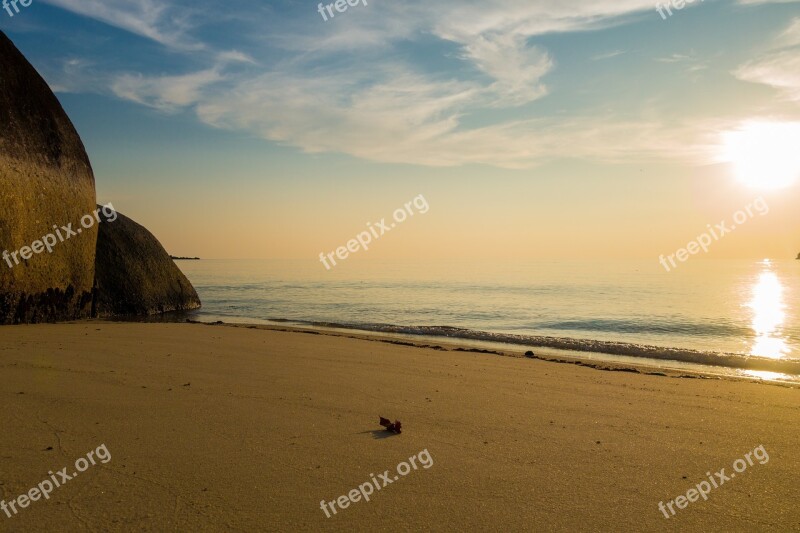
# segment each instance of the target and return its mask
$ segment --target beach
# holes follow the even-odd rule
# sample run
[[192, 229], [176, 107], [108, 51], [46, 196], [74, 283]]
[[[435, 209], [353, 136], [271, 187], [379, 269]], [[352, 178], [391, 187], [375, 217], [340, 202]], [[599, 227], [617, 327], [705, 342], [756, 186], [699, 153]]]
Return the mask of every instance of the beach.
[[537, 532], [800, 531], [800, 253], [800, 76], [786, 76], [800, 64], [800, 0], [612, 2], [422, 2], [217, 2], [178, 0], [123, 2], [0, 0], [0, 128], [0, 532], [80, 532], [533, 531]]
[[[0, 512], [0, 530], [282, 531], [449, 530], [575, 531], [604, 530], [704, 530], [717, 531], [796, 530], [800, 525], [796, 474], [800, 468], [796, 431], [800, 413], [797, 388], [772, 384], [633, 371], [613, 371], [527, 358], [522, 347], [505, 355], [458, 351], [449, 346], [419, 347], [321, 332], [268, 328], [82, 321], [74, 323], [7, 327], [0, 337], [0, 385], [5, 429], [0, 440], [2, 500], [11, 501], [93, 450], [105, 444], [111, 459], [94, 465], [10, 517]], [[752, 461], [742, 473], [666, 518], [658, 505], [677, 499], [724, 467], [729, 477], [734, 463], [762, 445], [769, 461]], [[364, 499], [327, 512], [320, 507], [388, 472], [426, 450], [431, 464], [413, 469]], [[402, 435], [387, 434], [378, 423], [380, 416], [402, 421]]]

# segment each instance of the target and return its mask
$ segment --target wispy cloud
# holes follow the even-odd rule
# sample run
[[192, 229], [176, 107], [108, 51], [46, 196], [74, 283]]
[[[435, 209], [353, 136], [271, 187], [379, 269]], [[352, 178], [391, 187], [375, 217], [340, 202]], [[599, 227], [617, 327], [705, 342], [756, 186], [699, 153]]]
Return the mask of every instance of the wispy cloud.
[[[530, 166], [556, 154], [575, 153], [575, 146], [562, 136], [586, 137], [593, 129], [584, 121], [571, 133], [564, 124], [551, 124], [533, 119], [465, 127], [463, 117], [478, 110], [517, 107], [547, 96], [546, 77], [557, 65], [548, 51], [530, 42], [536, 36], [556, 32], [584, 31], [621, 23], [620, 18], [651, 7], [649, 0], [600, 1], [593, 3], [549, 0], [536, 3], [491, 0], [487, 2], [410, 2], [400, 6], [385, 3], [380, 9], [354, 11], [330, 24], [319, 23], [313, 30], [284, 40], [279, 32], [267, 40], [293, 53], [280, 65], [273, 65], [269, 72], [225, 73], [226, 61], [256, 62], [244, 53], [219, 53], [210, 68], [182, 75], [148, 75], [129, 72], [113, 76], [109, 88], [118, 97], [166, 111], [191, 107], [202, 122], [217, 127], [251, 131], [269, 140], [294, 145], [308, 152], [341, 152], [376, 161], [415, 163], [429, 165], [455, 165], [473, 162], [512, 167]], [[385, 48], [426, 33], [461, 49], [457, 57], [473, 69], [471, 76], [424, 73], [407, 62], [395, 61], [378, 68], [363, 66], [361, 46]], [[137, 25], [125, 18], [119, 5], [107, 19], [115, 24], [173, 47], [164, 37], [170, 18], [146, 0], [140, 0], [134, 9], [144, 16]], [[333, 56], [344, 51], [353, 53], [350, 61], [337, 58], [336, 67], [310, 66], [322, 56]], [[72, 0], [53, 0], [86, 13], [90, 8], [77, 7]], [[600, 144], [586, 149], [583, 154], [594, 156], [602, 152]], [[183, 43], [189, 38], [179, 31]]]
[[187, 34], [191, 26], [189, 22], [192, 10], [183, 8], [179, 10], [171, 9], [167, 3], [153, 0], [41, 0], [41, 1], [77, 14], [103, 22], [109, 25], [152, 40], [168, 47], [183, 50], [202, 50], [204, 45], [189, 38]]
[[539, 48], [526, 46], [525, 39], [522, 35], [499, 34], [501, 35], [479, 36], [464, 47], [464, 58], [472, 63], [477, 68], [494, 80], [490, 88], [497, 98], [495, 102], [497, 107], [525, 104], [546, 95], [547, 90], [541, 79], [554, 67], [554, 62], [547, 52]]
[[657, 58], [656, 61], [667, 63], [671, 63], [686, 62], [695, 60], [695, 57], [693, 55], [679, 54], [675, 53], [669, 56]]
[[[669, 126], [655, 115], [641, 121], [588, 111], [555, 118], [537, 118], [527, 105], [549, 97], [554, 90], [548, 79], [560, 67], [552, 52], [536, 41], [549, 34], [593, 31], [629, 23], [653, 9], [652, 0], [482, 0], [455, 0], [370, 3], [370, 9], [354, 10], [325, 24], [310, 9], [306, 20], [271, 20], [269, 34], [256, 38], [251, 35], [224, 49], [198, 39], [199, 29], [212, 24], [214, 11], [200, 8], [184, 12], [152, 0], [42, 0], [152, 40], [191, 57], [197, 69], [175, 73], [119, 72], [87, 76], [96, 91], [105, 91], [120, 98], [168, 112], [191, 110], [204, 123], [214, 127], [248, 131], [272, 141], [293, 146], [310, 153], [336, 152], [375, 161], [441, 166], [475, 163], [522, 169], [552, 158], [577, 157], [604, 160], [679, 158], [703, 162], [710, 144], [711, 130], [699, 123]], [[740, 77], [789, 89], [797, 80], [779, 68], [798, 67], [788, 55], [742, 67]], [[405, 44], [423, 42], [440, 53], [444, 69], [423, 68], [400, 51]], [[91, 72], [92, 64], [78, 62], [65, 65], [61, 80], [54, 86], [75, 91], [82, 71]], [[675, 54], [657, 60], [666, 63], [687, 63], [691, 71], [705, 67], [694, 55]], [[616, 49], [589, 59], [609, 59], [625, 52]]]
[[778, 49], [742, 65], [734, 71], [734, 75], [741, 80], [770, 86], [776, 89], [788, 99], [800, 102], [800, 18], [796, 18], [790, 24], [774, 41], [778, 47]]
[[309, 153], [345, 153], [371, 161], [439, 166], [452, 166], [473, 163], [509, 168], [528, 168], [556, 158], [584, 158], [603, 161], [633, 161], [680, 158], [700, 163], [707, 162], [716, 128], [700, 128], [684, 124], [668, 127], [657, 121], [622, 121], [611, 116], [590, 116], [568, 119], [528, 119], [464, 128], [460, 119], [465, 110], [486, 99], [485, 89], [476, 84], [449, 80], [433, 81], [396, 65], [386, 65], [381, 73], [379, 82], [364, 86], [361, 73], [350, 71], [323, 76], [315, 72], [299, 78], [295, 73], [273, 72], [232, 84], [220, 80], [216, 72], [204, 72], [192, 77], [128, 78], [119, 81], [117, 92], [120, 96], [156, 107], [172, 109], [177, 105], [192, 107], [201, 121], [214, 127], [254, 132], [266, 139], [298, 147]]
[[747, 63], [738, 68], [734, 74], [741, 80], [768, 85], [779, 90], [789, 99], [800, 101], [800, 49], [793, 49], [771, 54], [759, 59]]
[[123, 74], [112, 80], [111, 89], [116, 96], [165, 111], [171, 112], [183, 107], [194, 104], [200, 99], [203, 90], [223, 79], [219, 72], [216, 68], [184, 75], [156, 77], [147, 77], [140, 75]]
[[800, 17], [796, 17], [789, 25], [776, 39], [776, 47], [783, 47], [800, 46]]
[[615, 50], [613, 51], [593, 56], [591, 59], [597, 61], [610, 59], [624, 54], [627, 52], [623, 50]]

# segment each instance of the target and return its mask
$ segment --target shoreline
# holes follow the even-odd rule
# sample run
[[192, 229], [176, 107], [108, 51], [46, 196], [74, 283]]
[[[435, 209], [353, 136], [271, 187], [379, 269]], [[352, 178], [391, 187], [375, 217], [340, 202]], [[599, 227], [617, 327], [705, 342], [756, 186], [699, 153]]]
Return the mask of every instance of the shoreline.
[[[604, 371], [627, 372], [676, 378], [721, 379], [762, 383], [800, 389], [800, 375], [765, 371], [744, 368], [692, 363], [667, 359], [650, 359], [642, 357], [618, 356], [614, 354], [561, 349], [548, 346], [532, 346], [520, 344], [518, 349], [512, 344], [457, 337], [441, 337], [385, 332], [330, 326], [304, 324], [290, 320], [271, 320], [276, 324], [260, 324], [244, 322], [226, 322], [222, 321], [208, 322], [186, 319], [188, 324], [254, 329], [324, 335], [385, 343], [418, 348], [426, 348], [444, 351], [491, 354], [504, 357], [527, 358], [586, 367]], [[536, 349], [532, 357], [525, 356], [526, 348]], [[745, 374], [749, 369], [753, 374]]]
[[[619, 342], [552, 337], [500, 334], [454, 327], [431, 327], [440, 331], [474, 333], [478, 336], [436, 335], [404, 332], [408, 330], [420, 331], [430, 327], [418, 327], [382, 325], [378, 328], [369, 329], [343, 324], [287, 319], [246, 319], [236, 318], [231, 322], [220, 320], [228, 317], [213, 315], [205, 320], [196, 320], [192, 311], [179, 311], [137, 318], [123, 317], [88, 319], [60, 322], [66, 324], [96, 321], [137, 324], [190, 324], [258, 329], [293, 332], [313, 332], [356, 339], [375, 340], [424, 348], [443, 344], [449, 346], [451, 351], [494, 354], [499, 356], [524, 357], [527, 350], [535, 350], [534, 359], [578, 365], [604, 370], [638, 372], [644, 374], [752, 381], [800, 388], [800, 359], [780, 360], [741, 354], [712, 352]], [[657, 355], [632, 355], [601, 350], [608, 346], [640, 348]], [[503, 342], [479, 337], [489, 336], [514, 338], [515, 342]], [[554, 343], [526, 343], [530, 339], [553, 339]], [[587, 345], [595, 349], [585, 349]]]

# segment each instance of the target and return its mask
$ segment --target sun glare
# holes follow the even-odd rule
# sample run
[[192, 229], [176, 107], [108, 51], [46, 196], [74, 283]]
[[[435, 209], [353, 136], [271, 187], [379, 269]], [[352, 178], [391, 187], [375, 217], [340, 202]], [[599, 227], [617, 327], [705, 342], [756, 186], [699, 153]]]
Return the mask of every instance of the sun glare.
[[769, 262], [761, 263], [765, 265], [757, 281], [752, 288], [752, 299], [745, 305], [751, 309], [752, 313], [751, 326], [755, 335], [755, 340], [751, 349], [751, 354], [773, 358], [783, 358], [789, 350], [787, 343], [781, 334], [786, 317], [786, 305], [783, 299], [783, 286], [777, 274], [771, 271]]
[[723, 134], [723, 161], [731, 163], [737, 178], [747, 186], [762, 189], [778, 189], [790, 186], [800, 177], [800, 123], [786, 122], [748, 122], [737, 129]]

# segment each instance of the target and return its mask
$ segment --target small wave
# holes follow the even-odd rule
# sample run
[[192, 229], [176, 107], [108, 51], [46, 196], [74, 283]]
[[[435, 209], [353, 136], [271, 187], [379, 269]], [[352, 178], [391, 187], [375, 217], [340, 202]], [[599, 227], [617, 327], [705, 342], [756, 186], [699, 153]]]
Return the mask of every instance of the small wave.
[[538, 329], [545, 329], [567, 331], [592, 331], [618, 333], [678, 334], [696, 336], [709, 336], [730, 337], [746, 335], [750, 330], [744, 327], [726, 324], [697, 323], [670, 319], [641, 321], [602, 319], [587, 319], [583, 320], [553, 321], [537, 323], [532, 326]]
[[289, 321], [310, 326], [359, 330], [395, 334], [419, 335], [501, 343], [534, 347], [542, 347], [580, 352], [587, 352], [662, 360], [667, 360], [738, 369], [776, 372], [785, 374], [800, 375], [800, 359], [774, 359], [744, 354], [713, 352], [679, 348], [669, 348], [651, 345], [620, 342], [541, 336], [495, 333], [448, 326], [402, 326], [387, 324], [370, 324], [319, 322], [270, 318], [269, 321], [284, 322]]

